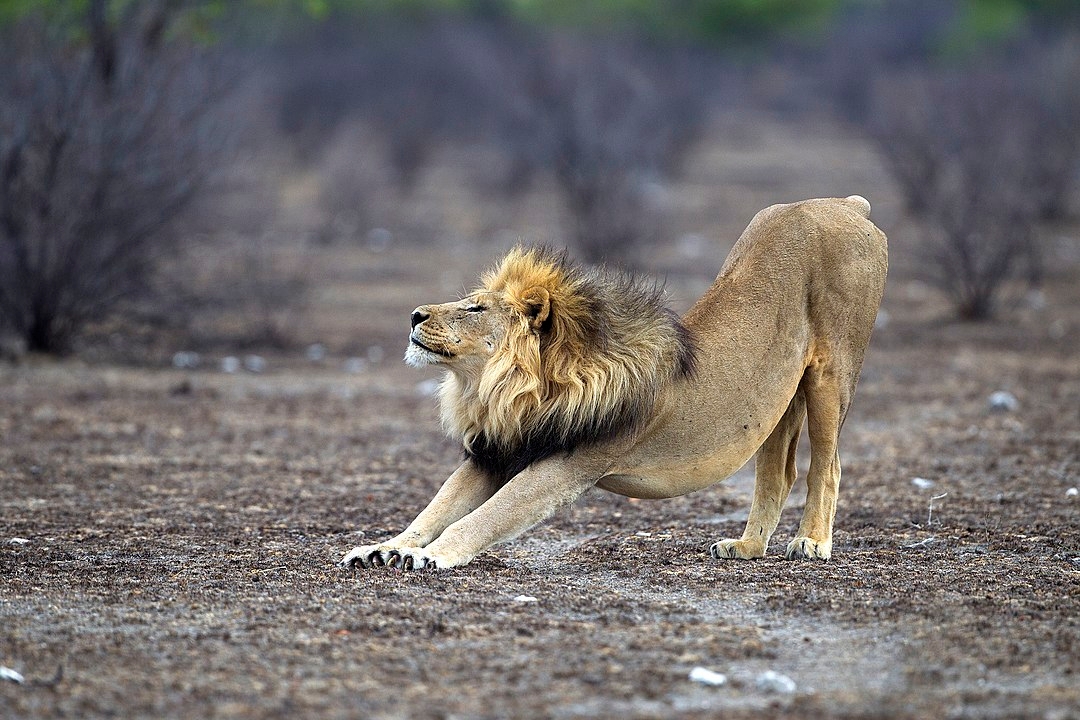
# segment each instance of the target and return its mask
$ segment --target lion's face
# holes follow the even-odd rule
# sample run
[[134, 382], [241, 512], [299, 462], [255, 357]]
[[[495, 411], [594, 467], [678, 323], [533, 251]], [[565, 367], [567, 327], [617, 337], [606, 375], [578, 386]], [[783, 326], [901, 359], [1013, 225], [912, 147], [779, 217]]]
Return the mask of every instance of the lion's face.
[[440, 364], [461, 372], [479, 372], [499, 347], [515, 322], [521, 322], [521, 314], [509, 306], [501, 292], [477, 292], [457, 302], [420, 306], [413, 311], [411, 318], [412, 327], [405, 359], [408, 364], [417, 367], [429, 364]]

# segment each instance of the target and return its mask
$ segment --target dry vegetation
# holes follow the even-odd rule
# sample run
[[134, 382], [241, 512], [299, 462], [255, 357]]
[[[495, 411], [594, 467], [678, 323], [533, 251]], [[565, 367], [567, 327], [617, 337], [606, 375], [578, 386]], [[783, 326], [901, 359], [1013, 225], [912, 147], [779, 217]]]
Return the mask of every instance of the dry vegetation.
[[[833, 562], [792, 564], [777, 556], [800, 511], [794, 496], [770, 559], [724, 564], [707, 557], [708, 543], [739, 530], [749, 502], [750, 474], [682, 499], [638, 503], [597, 491], [541, 527], [456, 571], [420, 573], [339, 571], [333, 563], [361, 538], [388, 537], [418, 510], [458, 459], [437, 428], [426, 378], [396, 362], [405, 319], [414, 302], [455, 292], [498, 247], [463, 249], [451, 241], [426, 248], [331, 246], [311, 270], [318, 288], [305, 329], [332, 349], [321, 362], [277, 353], [265, 374], [223, 374], [211, 359], [197, 372], [39, 361], [2, 370], [0, 595], [5, 637], [0, 663], [23, 674], [26, 683], [0, 682], [1, 712], [15, 716], [349, 717], [756, 717], [764, 713], [781, 717], [1068, 717], [1077, 705], [1080, 574], [1073, 488], [1079, 479], [1076, 256], [1067, 242], [1050, 265], [1043, 308], [1010, 307], [1003, 323], [955, 324], [941, 298], [901, 269], [895, 274], [843, 442], [846, 461]], [[753, 210], [770, 199], [858, 189], [872, 197], [902, 269], [918, 237], [898, 217], [902, 203], [873, 153], [835, 129], [809, 133], [762, 119], [739, 131], [739, 150], [710, 141], [672, 193], [685, 229], [709, 237], [704, 246], [656, 248], [652, 262], [665, 270], [677, 305], [696, 294]], [[427, 211], [439, 215], [463, 196], [428, 179], [415, 190]], [[711, 688], [688, 680], [699, 665], [728, 675], [727, 685]], [[769, 691], [758, 683], [768, 669], [794, 680], [794, 693]], [[991, 412], [988, 395], [1010, 391], [1020, 404], [1014, 412]], [[362, 372], [344, 372], [349, 353], [365, 356]], [[761, 167], [804, 169], [763, 178]]]
[[[215, 197], [198, 199], [177, 219], [188, 230], [157, 270], [155, 294], [137, 293], [74, 340], [77, 357], [58, 360], [14, 349], [0, 374], [0, 664], [24, 680], [0, 679], [0, 717], [847, 717], [1072, 718], [1080, 704], [1080, 537], [1076, 522], [1080, 476], [1080, 252], [1074, 165], [1049, 213], [1046, 192], [1028, 196], [973, 161], [972, 140], [995, 148], [985, 162], [1023, 161], [1028, 133], [1050, 137], [1023, 104], [1044, 91], [999, 68], [978, 79], [920, 73], [888, 44], [913, 28], [890, 22], [870, 87], [825, 56], [742, 68], [688, 53], [664, 54], [622, 43], [591, 45], [578, 38], [516, 37], [503, 27], [436, 25], [412, 36], [377, 27], [372, 44], [351, 51], [339, 37], [261, 59], [225, 105], [227, 118], [247, 118]], [[578, 256], [619, 258], [664, 279], [675, 308], [684, 309], [705, 288], [753, 212], [773, 202], [858, 192], [890, 239], [891, 282], [842, 443], [845, 462], [832, 562], [786, 562], [778, 556], [800, 513], [794, 493], [769, 559], [727, 564], [708, 558], [708, 544], [741, 530], [752, 488], [750, 469], [707, 491], [663, 502], [636, 502], [597, 491], [535, 530], [456, 571], [425, 573], [338, 570], [334, 564], [352, 545], [394, 534], [421, 508], [459, 459], [436, 425], [431, 379], [398, 363], [409, 311], [419, 302], [453, 298], [489, 262], [519, 238], [571, 244]], [[990, 321], [958, 322], [966, 301], [938, 290], [963, 275], [941, 252], [1009, 253], [1010, 265], [993, 279]], [[3, 174], [23, 133], [0, 136], [0, 272], [13, 275], [11, 205]], [[941, 169], [921, 209], [899, 166], [920, 167], [922, 152]], [[1003, 83], [1017, 92], [999, 124], [967, 121]], [[1016, 232], [945, 219], [980, 212], [1030, 213]], [[435, 89], [406, 93], [399, 80], [453, 65], [470, 71], [436, 76]], [[1068, 46], [1047, 45], [1028, 60], [1069, 66]], [[724, 673], [728, 683], [712, 688], [689, 679], [696, 666]], [[794, 680], [793, 693], [759, 683], [768, 669]], [[172, 368], [178, 350], [199, 350], [197, 368]], [[491, 80], [498, 102], [476, 86], [492, 66], [506, 74]], [[625, 122], [617, 133], [595, 132], [605, 111]], [[1077, 137], [1061, 134], [1052, 158], [1061, 160]], [[1067, 95], [1050, 93], [1063, 115], [1076, 117]], [[590, 71], [574, 77], [560, 64], [570, 57]], [[988, 399], [1001, 390], [1012, 399], [994, 411]], [[997, 148], [994, 134], [1014, 130], [1013, 141]], [[712, 90], [696, 99], [683, 83]], [[909, 92], [937, 98], [919, 106]]]

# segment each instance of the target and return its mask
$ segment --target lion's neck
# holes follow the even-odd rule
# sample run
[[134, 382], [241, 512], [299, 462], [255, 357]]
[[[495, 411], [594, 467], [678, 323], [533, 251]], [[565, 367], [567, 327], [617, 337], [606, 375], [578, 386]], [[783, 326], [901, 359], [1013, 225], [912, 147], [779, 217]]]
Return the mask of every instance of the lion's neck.
[[462, 444], [466, 456], [502, 483], [540, 459], [581, 446], [636, 432], [651, 418], [657, 400], [666, 385], [692, 372], [693, 357], [688, 336], [674, 315], [665, 313], [648, 334], [653, 346], [643, 349], [609, 341], [602, 348], [587, 349], [591, 362], [563, 363], [556, 367], [541, 363], [545, 370], [538, 375], [519, 369], [494, 379], [482, 373], [478, 379], [460, 372], [448, 372], [440, 388], [441, 419], [447, 434]]

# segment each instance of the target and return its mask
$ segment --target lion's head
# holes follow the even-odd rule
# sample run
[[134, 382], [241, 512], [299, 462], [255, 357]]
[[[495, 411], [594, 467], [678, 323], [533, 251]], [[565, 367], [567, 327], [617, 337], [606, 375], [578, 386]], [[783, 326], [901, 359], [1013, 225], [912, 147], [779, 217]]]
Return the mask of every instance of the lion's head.
[[674, 313], [664, 307], [661, 290], [624, 275], [585, 271], [569, 262], [564, 254], [544, 249], [517, 247], [481, 279], [481, 286], [458, 302], [420, 306], [413, 312], [409, 346], [405, 358], [410, 365], [443, 364], [449, 371], [440, 391], [442, 421], [448, 433], [463, 443], [467, 455], [503, 482], [542, 457], [637, 428], [652, 408], [663, 385], [692, 371], [693, 349], [687, 333]]

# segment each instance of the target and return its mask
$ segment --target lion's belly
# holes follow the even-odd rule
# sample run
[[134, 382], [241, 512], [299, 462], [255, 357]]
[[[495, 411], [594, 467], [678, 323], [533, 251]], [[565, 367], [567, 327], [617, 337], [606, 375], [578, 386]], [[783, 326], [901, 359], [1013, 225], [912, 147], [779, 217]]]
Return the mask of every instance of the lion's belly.
[[686, 394], [690, 402], [682, 398], [663, 407], [646, 430], [630, 448], [620, 454], [607, 473], [596, 484], [603, 489], [631, 497], [654, 499], [673, 497], [700, 490], [730, 477], [750, 460], [775, 426], [793, 394], [798, 380], [790, 379], [770, 384], [781, 389], [771, 397], [766, 393], [736, 392], [737, 402], [700, 402], [706, 399], [703, 393]]
[[697, 491], [721, 481], [734, 474], [751, 458], [756, 447], [752, 441], [743, 447], [734, 446], [711, 456], [692, 455], [688, 457], [678, 453], [651, 454], [637, 462], [633, 451], [624, 456], [612, 470], [598, 481], [597, 486], [605, 490], [630, 497], [646, 499], [660, 499], [674, 497]]
[[632, 475], [606, 475], [596, 485], [602, 489], [628, 497], [646, 499], [663, 499], [683, 495], [703, 489], [731, 475], [734, 471], [717, 473], [709, 472], [682, 472], [675, 469], [659, 471], [653, 468], [648, 474]]

